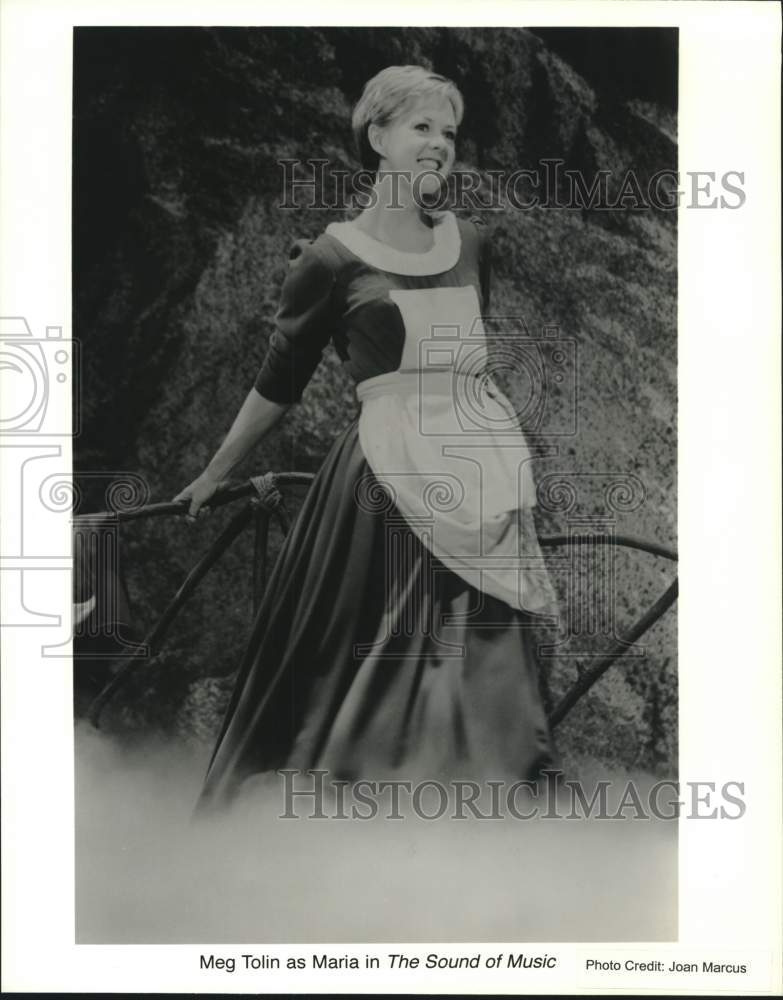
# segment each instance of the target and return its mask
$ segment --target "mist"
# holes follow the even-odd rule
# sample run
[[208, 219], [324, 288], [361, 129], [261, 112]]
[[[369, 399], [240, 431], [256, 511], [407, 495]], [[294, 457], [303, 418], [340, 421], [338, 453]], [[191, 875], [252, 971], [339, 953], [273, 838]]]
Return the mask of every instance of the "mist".
[[206, 766], [209, 748], [157, 745], [129, 749], [84, 726], [76, 732], [76, 919], [78, 943], [236, 943], [562, 941], [644, 941], [677, 939], [677, 822], [661, 820], [491, 820], [465, 819], [343, 820], [281, 819], [285, 804], [278, 778], [254, 786], [232, 810], [208, 821], [191, 821]]

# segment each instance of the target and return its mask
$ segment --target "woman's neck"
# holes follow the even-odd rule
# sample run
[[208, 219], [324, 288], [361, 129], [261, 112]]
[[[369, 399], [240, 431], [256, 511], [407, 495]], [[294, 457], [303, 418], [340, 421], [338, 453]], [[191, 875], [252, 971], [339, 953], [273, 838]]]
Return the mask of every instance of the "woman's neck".
[[407, 192], [397, 189], [392, 191], [390, 187], [390, 175], [380, 176], [374, 185], [370, 205], [364, 209], [354, 223], [360, 230], [374, 239], [397, 250], [405, 252], [426, 252], [434, 247], [434, 236], [431, 223], [424, 216], [419, 206], [415, 204], [412, 198], [406, 197]]

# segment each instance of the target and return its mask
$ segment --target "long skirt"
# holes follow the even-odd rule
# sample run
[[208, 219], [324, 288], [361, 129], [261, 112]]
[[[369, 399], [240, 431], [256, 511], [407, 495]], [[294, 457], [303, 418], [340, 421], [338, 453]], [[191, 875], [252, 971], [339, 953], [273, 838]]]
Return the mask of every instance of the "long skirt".
[[355, 421], [335, 442], [313, 482], [270, 576], [209, 768], [198, 810], [227, 804], [249, 776], [280, 769], [325, 769], [334, 780], [431, 778], [448, 780], [533, 779], [558, 766], [540, 696], [533, 617], [477, 590], [438, 561], [410, 530], [391, 503], [366, 503], [371, 471], [363, 454]]

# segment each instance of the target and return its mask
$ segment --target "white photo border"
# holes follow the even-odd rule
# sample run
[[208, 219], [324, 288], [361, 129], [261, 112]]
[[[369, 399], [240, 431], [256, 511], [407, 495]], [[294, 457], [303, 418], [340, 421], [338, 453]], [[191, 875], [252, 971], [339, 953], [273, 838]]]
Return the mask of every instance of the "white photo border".
[[[587, 978], [584, 954], [657, 956], [751, 962], [753, 976], [722, 989], [774, 994], [781, 983], [781, 927], [780, 344], [780, 8], [763, 2], [546, 2], [482, 3], [481, 24], [532, 26], [679, 26], [679, 172], [741, 170], [747, 199], [741, 210], [679, 210], [679, 598], [680, 780], [743, 780], [748, 813], [738, 822], [679, 821], [679, 943], [626, 945], [537, 944], [535, 951], [560, 956], [557, 970], [538, 976], [503, 970], [470, 978], [445, 973], [360, 970], [333, 980], [312, 969], [267, 976], [263, 986], [271, 992], [405, 992], [548, 993], [635, 992], [645, 984], [637, 977]], [[36, 533], [36, 509], [25, 506], [20, 475], [30, 447], [61, 455], [63, 474], [70, 470], [69, 403], [64, 393], [58, 427], [28, 443], [0, 440], [3, 480], [2, 563], [2, 685], [4, 990], [20, 991], [258, 992], [257, 975], [206, 977], [197, 964], [204, 945], [88, 946], [74, 944], [73, 737], [71, 677], [62, 660], [40, 655], [41, 645], [67, 637], [70, 611], [70, 529], [65, 516], [58, 536], [37, 538], [31, 551], [21, 549], [21, 529]], [[0, 248], [0, 314], [25, 317], [35, 337], [61, 326], [63, 342], [71, 336], [71, 115], [73, 27], [79, 25], [322, 24], [325, 8], [308, 0], [286, 7], [255, 2], [46, 0], [3, 0], [0, 10]], [[329, 6], [329, 23], [477, 25], [476, 3], [417, 0], [380, 8], [348, 2]], [[61, 616], [61, 628], [15, 627], [11, 605], [24, 566], [24, 604]], [[402, 946], [361, 946], [303, 950], [383, 955]], [[695, 980], [655, 992], [713, 992]], [[274, 952], [282, 957], [304, 949], [280, 945]], [[470, 952], [440, 944], [440, 954]], [[423, 955], [432, 949], [419, 942], [409, 948]], [[505, 948], [482, 943], [484, 953]]]

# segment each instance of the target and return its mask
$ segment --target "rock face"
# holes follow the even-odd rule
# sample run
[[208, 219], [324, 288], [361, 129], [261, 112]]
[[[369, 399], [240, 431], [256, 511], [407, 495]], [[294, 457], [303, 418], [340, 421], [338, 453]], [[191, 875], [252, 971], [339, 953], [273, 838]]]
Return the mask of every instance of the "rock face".
[[[607, 530], [676, 545], [676, 214], [638, 202], [660, 170], [677, 170], [675, 112], [650, 95], [601, 79], [594, 88], [556, 53], [556, 40], [516, 29], [78, 29], [75, 48], [74, 199], [74, 334], [83, 344], [82, 432], [75, 449], [76, 472], [131, 471], [145, 477], [154, 500], [167, 500], [199, 473], [223, 437], [263, 358], [292, 241], [317, 235], [340, 211], [281, 210], [281, 159], [329, 158], [333, 167], [355, 170], [349, 114], [364, 82], [386, 64], [428, 64], [459, 82], [468, 110], [460, 135], [460, 165], [487, 171], [541, 168], [541, 160], [560, 161], [549, 206], [523, 210], [508, 202], [482, 213], [493, 231], [492, 314], [505, 320], [489, 325], [495, 348], [507, 337], [560, 338], [575, 354], [563, 384], [550, 383], [536, 429], [550, 449], [537, 460], [543, 533]], [[119, 731], [159, 730], [209, 740], [216, 729], [250, 625], [252, 534], [233, 545], [176, 625], [162, 657], [140, 665], [105, 717]], [[671, 774], [677, 766], [676, 607], [628, 655], [585, 697], [556, 731], [560, 749], [571, 770], [598, 762]], [[610, 623], [591, 620], [589, 596], [597, 585], [588, 568], [552, 550], [552, 570], [579, 635], [567, 643], [545, 635], [554, 655], [543, 658], [543, 684], [555, 702], [592, 652], [606, 649], [607, 635], [637, 618], [667, 586], [677, 567], [647, 555], [616, 550]], [[123, 530], [122, 558], [136, 627], [145, 630], [228, 517], [223, 513], [193, 527], [175, 519], [133, 523]], [[336, 433], [356, 416], [356, 398], [333, 353], [328, 353], [302, 400], [239, 473], [317, 469]], [[568, 205], [570, 170], [588, 182], [605, 170], [610, 198], [627, 195], [617, 209]], [[526, 386], [501, 369], [508, 394], [524, 409]], [[83, 511], [104, 506], [85, 481]]]

